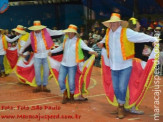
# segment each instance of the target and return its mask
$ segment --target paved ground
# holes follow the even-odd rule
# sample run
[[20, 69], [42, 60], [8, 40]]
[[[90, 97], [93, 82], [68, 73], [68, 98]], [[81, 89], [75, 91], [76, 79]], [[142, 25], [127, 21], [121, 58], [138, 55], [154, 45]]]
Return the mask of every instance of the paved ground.
[[[158, 106], [157, 111], [159, 110], [160, 114], [157, 119], [161, 122], [163, 121], [163, 93], [157, 92], [160, 97], [154, 98], [154, 93], [157, 91], [151, 91], [154, 90], [154, 83], [152, 83], [140, 107], [140, 109], [144, 110], [145, 114], [143, 115], [137, 115], [127, 114], [126, 118], [122, 120], [117, 119], [115, 115], [110, 114], [111, 110], [112, 111], [116, 109], [108, 103], [104, 93], [104, 90], [102, 85], [101, 74], [101, 69], [94, 66], [93, 71], [91, 78], [91, 83], [89, 89], [90, 93], [86, 96], [89, 100], [83, 103], [78, 103], [62, 105], [60, 102], [62, 97], [59, 91], [59, 87], [56, 84], [53, 79], [50, 80], [48, 86], [51, 90], [51, 93], [32, 93], [33, 88], [27, 85], [22, 85], [24, 84], [19, 83], [14, 73], [10, 74], [9, 76], [4, 78], [0, 78], [0, 122], [38, 122], [36, 121], [44, 122], [48, 122], [48, 117], [50, 122], [106, 122], [124, 122], [128, 121], [139, 122], [139, 121], [146, 122], [154, 122], [154, 101], [155, 103], [155, 108]], [[160, 77], [161, 79], [159, 86], [159, 90], [163, 91], [163, 77]], [[9, 117], [5, 119], [1, 117]], [[29, 116], [34, 118], [29, 119]], [[159, 100], [159, 106], [157, 104]], [[158, 99], [158, 101], [155, 100]], [[53, 117], [53, 119], [50, 118]]]

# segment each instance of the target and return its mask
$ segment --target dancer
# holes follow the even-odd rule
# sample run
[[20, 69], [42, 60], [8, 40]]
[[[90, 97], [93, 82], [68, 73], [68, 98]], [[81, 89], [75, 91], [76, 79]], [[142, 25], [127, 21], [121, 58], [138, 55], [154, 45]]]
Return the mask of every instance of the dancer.
[[[48, 90], [47, 88], [49, 72], [48, 59], [47, 60], [48, 53], [50, 50], [54, 45], [54, 44], [50, 36], [58, 35], [62, 35], [65, 33], [60, 30], [59, 31], [55, 30], [51, 30], [47, 28], [45, 28], [47, 27], [43, 25], [42, 26], [40, 21], [34, 21], [34, 25], [28, 28], [30, 31], [31, 29], [30, 36], [27, 41], [24, 47], [21, 48], [20, 52], [19, 52], [22, 57], [24, 55], [22, 54], [26, 47], [27, 48], [31, 43], [32, 48], [34, 52], [34, 59], [35, 77], [37, 85], [37, 88], [33, 91], [34, 93], [43, 91], [44, 92], [50, 92], [49, 88]], [[41, 66], [43, 66], [43, 80], [41, 83]]]
[[[84, 43], [82, 39], [79, 38], [77, 30], [77, 26], [72, 24], [70, 24], [68, 28], [69, 29], [64, 30], [65, 34], [66, 33], [64, 41], [61, 46], [60, 46], [57, 48], [52, 50], [51, 53], [56, 53], [60, 51], [64, 50], [63, 58], [61, 62], [61, 65], [59, 71], [59, 77], [58, 79], [61, 91], [63, 94], [62, 104], [64, 104], [68, 102], [67, 90], [66, 87], [65, 83], [65, 79], [68, 73], [68, 79], [70, 90], [70, 100], [73, 104], [74, 100], [75, 82], [75, 76], [77, 69], [77, 64], [83, 61], [84, 61], [84, 56], [82, 50], [82, 49], [87, 50], [88, 50], [90, 54], [94, 54], [97, 55], [97, 53], [90, 48]], [[84, 99], [81, 94], [80, 99]]]
[[4, 29], [0, 29], [0, 77], [5, 77], [6, 76], [5, 72], [4, 61], [4, 56], [6, 55], [6, 51], [8, 47], [7, 41], [8, 42], [13, 42], [17, 40], [20, 36], [16, 36], [15, 38], [11, 39], [5, 35], [4, 36], [2, 32], [3, 30]]
[[[114, 14], [111, 14], [110, 20], [103, 22], [104, 25], [108, 28], [105, 36], [99, 44], [98, 42], [98, 45], [99, 47], [103, 47], [104, 42], [105, 44], [106, 50], [110, 71], [104, 73], [110, 73], [111, 75], [111, 79], [109, 79], [113, 82], [107, 81], [111, 83], [109, 84], [108, 85], [113, 85], [114, 95], [115, 93], [117, 104], [113, 104], [117, 106], [118, 105], [117, 111], [118, 115], [118, 118], [121, 119], [125, 117], [124, 108], [124, 104], [126, 104], [126, 93], [130, 77], [132, 69], [132, 60], [134, 57], [135, 52], [134, 51], [134, 42], [156, 42], [157, 40], [156, 38], [149, 36], [143, 33], [139, 33], [134, 31], [130, 29], [122, 28], [121, 24], [122, 24], [123, 21], [120, 18], [120, 14], [116, 13], [112, 13]], [[106, 89], [105, 84], [106, 86], [105, 81], [108, 79], [104, 79], [104, 85], [106, 91], [112, 89]], [[109, 74], [105, 74], [103, 73], [104, 76]]]

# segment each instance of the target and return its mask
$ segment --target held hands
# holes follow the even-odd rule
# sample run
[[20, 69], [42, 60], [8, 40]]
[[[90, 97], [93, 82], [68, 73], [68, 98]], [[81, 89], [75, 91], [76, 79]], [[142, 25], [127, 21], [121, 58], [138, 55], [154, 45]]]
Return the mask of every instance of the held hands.
[[97, 43], [97, 45], [99, 48], [103, 48], [104, 44], [103, 46], [103, 43]]
[[50, 52], [48, 52], [48, 56], [51, 56], [53, 54]]
[[96, 58], [97, 56], [98, 58], [98, 53], [97, 52], [93, 52], [89, 51], [89, 54], [92, 54], [90, 55], [94, 54]]
[[21, 54], [18, 55], [24, 58], [27, 57], [25, 55]]

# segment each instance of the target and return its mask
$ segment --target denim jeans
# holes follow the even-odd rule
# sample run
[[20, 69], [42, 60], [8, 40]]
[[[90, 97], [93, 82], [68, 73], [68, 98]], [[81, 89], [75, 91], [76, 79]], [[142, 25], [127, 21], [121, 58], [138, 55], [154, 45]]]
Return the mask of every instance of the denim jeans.
[[60, 87], [62, 93], [66, 90], [65, 79], [68, 73], [68, 80], [70, 89], [70, 93], [73, 94], [75, 89], [75, 77], [77, 69], [77, 66], [69, 67], [61, 65], [59, 71], [59, 78], [58, 79]]
[[113, 85], [115, 95], [117, 100], [119, 104], [125, 104], [126, 93], [129, 80], [132, 68], [133, 67], [129, 67], [121, 70], [111, 70], [111, 73]]
[[[34, 58], [34, 62], [35, 74], [36, 82], [39, 87], [42, 83], [43, 86], [46, 86], [48, 83], [49, 69], [48, 62], [47, 58]], [[43, 66], [43, 84], [41, 81], [41, 66]]]
[[4, 55], [0, 55], [0, 72], [4, 72], [4, 66], [3, 62], [4, 58]]

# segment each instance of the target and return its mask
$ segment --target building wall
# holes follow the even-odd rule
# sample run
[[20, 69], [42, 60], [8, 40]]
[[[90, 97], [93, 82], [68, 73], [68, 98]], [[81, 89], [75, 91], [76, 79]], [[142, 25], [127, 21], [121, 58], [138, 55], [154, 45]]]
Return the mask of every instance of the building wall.
[[48, 28], [57, 27], [59, 28], [57, 29], [65, 29], [71, 22], [71, 24], [75, 24], [78, 26], [82, 25], [84, 20], [82, 19], [84, 15], [83, 8], [83, 6], [82, 5], [72, 4], [56, 4], [58, 5], [52, 4], [48, 4], [44, 5], [35, 5], [17, 6], [11, 6], [5, 13], [1, 14], [0, 15], [0, 28], [6, 29], [10, 29], [15, 28], [18, 24], [22, 25], [26, 27], [32, 26], [34, 20], [40, 20], [42, 23], [42, 25], [46, 25]]

